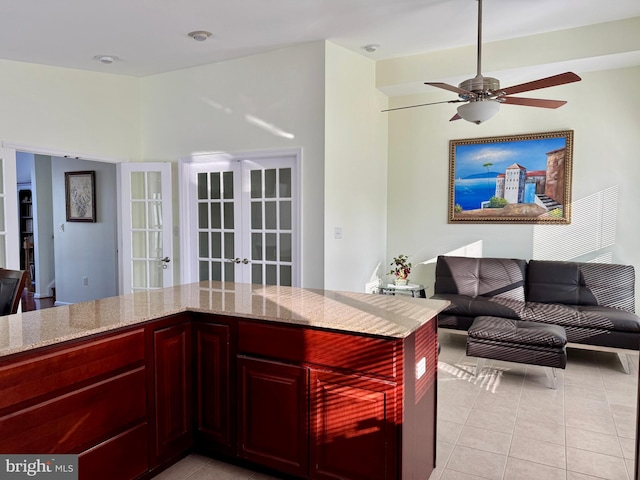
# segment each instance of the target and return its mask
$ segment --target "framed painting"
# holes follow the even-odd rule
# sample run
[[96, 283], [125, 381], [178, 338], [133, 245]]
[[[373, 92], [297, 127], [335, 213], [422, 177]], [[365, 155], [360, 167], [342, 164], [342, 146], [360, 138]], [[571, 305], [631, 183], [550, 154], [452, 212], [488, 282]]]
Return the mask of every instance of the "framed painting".
[[77, 172], [65, 172], [66, 218], [68, 222], [96, 222], [95, 174], [95, 171], [79, 171]]
[[571, 219], [571, 187], [573, 144], [573, 130], [510, 136], [455, 140], [450, 140], [449, 223], [520, 223], [569, 224]]

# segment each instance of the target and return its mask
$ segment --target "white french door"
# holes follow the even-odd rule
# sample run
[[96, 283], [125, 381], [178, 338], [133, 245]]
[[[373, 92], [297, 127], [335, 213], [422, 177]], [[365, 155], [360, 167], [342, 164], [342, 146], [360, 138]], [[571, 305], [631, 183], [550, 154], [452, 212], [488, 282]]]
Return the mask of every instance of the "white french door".
[[121, 215], [121, 279], [122, 293], [159, 289], [173, 285], [172, 238], [172, 208], [171, 163], [137, 162], [119, 164], [120, 190], [118, 196]]
[[17, 191], [16, 168], [16, 153], [14, 149], [8, 148], [0, 148], [0, 267], [10, 269], [18, 270], [21, 268], [20, 261], [20, 240], [18, 232], [18, 214]]
[[209, 280], [274, 285], [298, 286], [300, 282], [299, 244], [298, 165], [299, 151], [294, 153], [239, 155], [208, 155], [193, 157], [182, 167], [189, 184], [187, 191], [186, 208], [188, 231], [184, 232], [186, 252], [184, 278], [194, 281]]

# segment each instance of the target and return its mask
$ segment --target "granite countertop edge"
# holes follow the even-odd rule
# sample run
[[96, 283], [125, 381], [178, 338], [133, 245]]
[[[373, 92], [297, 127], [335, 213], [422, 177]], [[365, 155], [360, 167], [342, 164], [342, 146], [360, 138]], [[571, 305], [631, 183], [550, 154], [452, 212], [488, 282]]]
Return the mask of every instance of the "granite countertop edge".
[[[0, 318], [0, 358], [139, 325], [173, 315], [192, 312], [279, 323], [361, 335], [389, 338], [404, 338], [434, 317], [448, 305], [447, 301], [423, 299], [406, 296], [393, 296], [290, 287], [263, 287], [244, 284], [224, 284], [217, 282], [201, 282], [152, 291], [120, 296], [13, 315]], [[58, 326], [75, 316], [90, 320], [94, 311], [96, 317], [110, 317], [109, 324], [84, 327]], [[240, 298], [240, 307], [231, 308], [211, 304], [223, 300], [225, 296], [235, 299]], [[114, 320], [110, 308], [125, 317]], [[142, 305], [148, 311], [136, 313]], [[253, 305], [257, 302], [263, 304], [262, 309]], [[63, 330], [58, 334], [47, 330]]]

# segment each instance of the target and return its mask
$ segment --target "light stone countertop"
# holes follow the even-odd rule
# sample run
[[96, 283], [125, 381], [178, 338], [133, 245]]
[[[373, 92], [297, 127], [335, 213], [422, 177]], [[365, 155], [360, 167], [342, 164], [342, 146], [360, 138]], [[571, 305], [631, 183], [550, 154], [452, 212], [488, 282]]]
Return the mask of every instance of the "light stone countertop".
[[340, 331], [394, 338], [404, 338], [435, 316], [448, 305], [448, 301], [414, 298], [404, 295], [382, 295], [285, 287], [213, 282], [200, 282], [92, 301], [0, 317], [0, 357], [145, 322], [178, 313], [191, 311], [286, 323]]

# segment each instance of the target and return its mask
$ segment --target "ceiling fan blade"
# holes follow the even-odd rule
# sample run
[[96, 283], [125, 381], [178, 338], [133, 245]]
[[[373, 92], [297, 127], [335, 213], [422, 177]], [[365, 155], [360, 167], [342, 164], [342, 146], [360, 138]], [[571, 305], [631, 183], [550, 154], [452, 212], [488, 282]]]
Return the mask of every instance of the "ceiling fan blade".
[[455, 114], [450, 120], [451, 121], [462, 119], [462, 118], [459, 114]]
[[507, 104], [527, 106], [546, 108], [554, 109], [562, 106], [568, 102], [564, 101], [541, 99], [527, 98], [517, 97], [500, 97], [502, 103]]
[[434, 86], [435, 87], [444, 89], [455, 93], [462, 94], [466, 96], [474, 97], [477, 95], [470, 91], [448, 84], [440, 82], [425, 82], [426, 85]]
[[392, 108], [388, 109], [382, 110], [382, 112], [386, 112], [405, 109], [413, 108], [418, 107], [432, 105], [447, 103], [455, 103], [464, 102], [464, 100], [451, 100], [447, 101], [442, 101], [429, 103], [419, 104], [401, 107]]
[[572, 72], [567, 72], [553, 76], [533, 81], [510, 87], [502, 89], [501, 90], [505, 95], [509, 95], [560, 85], [580, 81], [581, 79], [579, 76]]

